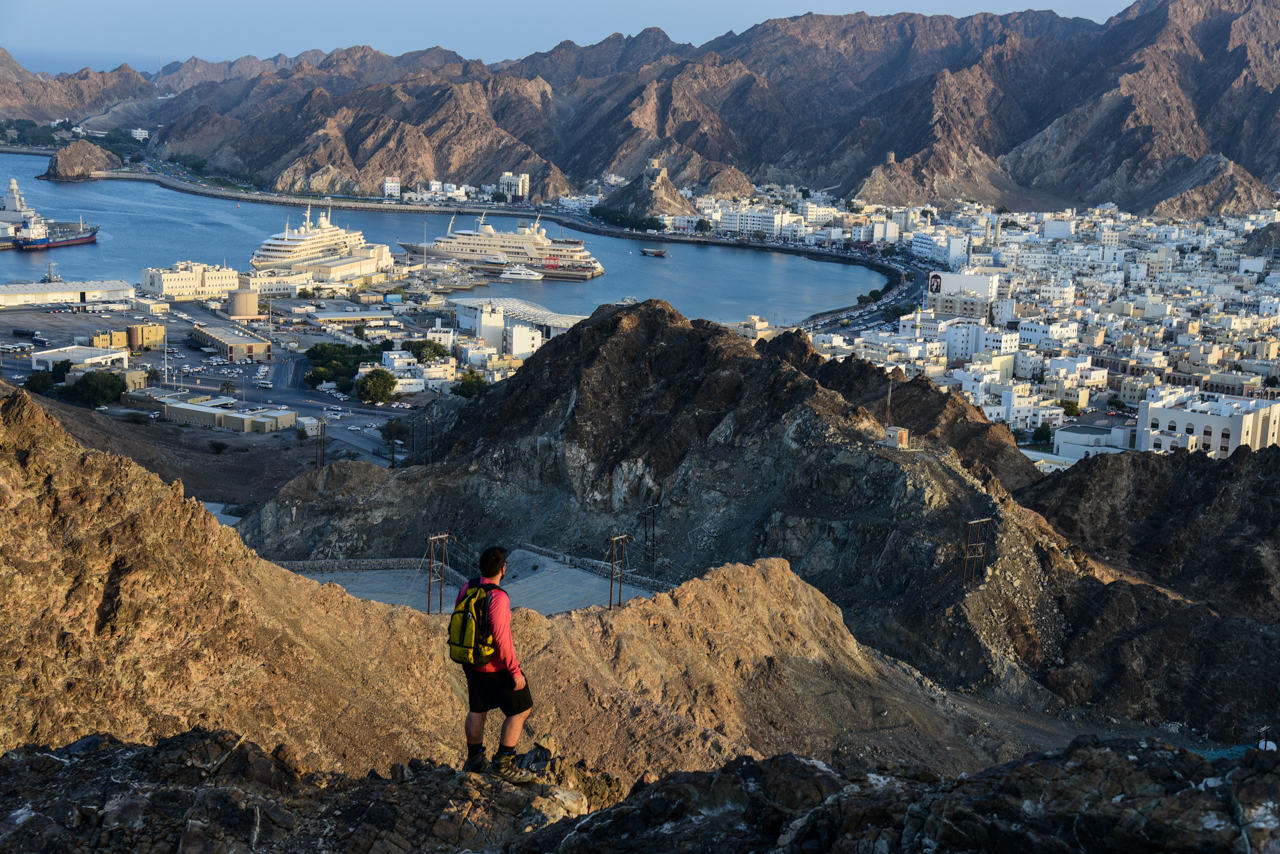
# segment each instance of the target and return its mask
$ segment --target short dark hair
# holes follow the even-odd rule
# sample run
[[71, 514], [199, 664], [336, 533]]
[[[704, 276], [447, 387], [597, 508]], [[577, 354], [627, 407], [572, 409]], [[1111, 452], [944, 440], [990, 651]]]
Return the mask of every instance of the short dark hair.
[[479, 558], [479, 568], [482, 576], [486, 578], [494, 578], [499, 574], [505, 565], [508, 552], [505, 548], [494, 546], [485, 550]]

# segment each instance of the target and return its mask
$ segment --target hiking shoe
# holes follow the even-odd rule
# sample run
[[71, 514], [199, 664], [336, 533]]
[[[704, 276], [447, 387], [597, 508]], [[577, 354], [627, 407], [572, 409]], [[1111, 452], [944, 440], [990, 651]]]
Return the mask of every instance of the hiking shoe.
[[514, 756], [507, 754], [498, 754], [494, 759], [490, 767], [490, 773], [508, 782], [518, 785], [524, 785], [535, 781], [536, 777], [533, 773], [515, 765]]
[[488, 772], [491, 765], [483, 752], [469, 759], [462, 766], [461, 773], [473, 773], [482, 774]]

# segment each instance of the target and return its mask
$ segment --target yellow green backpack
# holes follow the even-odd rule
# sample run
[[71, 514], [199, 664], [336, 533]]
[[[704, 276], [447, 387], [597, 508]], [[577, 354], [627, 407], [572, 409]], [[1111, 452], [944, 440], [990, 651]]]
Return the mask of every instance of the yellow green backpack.
[[499, 589], [497, 585], [484, 583], [482, 578], [470, 582], [466, 594], [456, 605], [449, 624], [449, 645], [451, 659], [457, 663], [478, 667], [487, 664], [496, 653], [489, 618], [489, 608], [493, 591]]

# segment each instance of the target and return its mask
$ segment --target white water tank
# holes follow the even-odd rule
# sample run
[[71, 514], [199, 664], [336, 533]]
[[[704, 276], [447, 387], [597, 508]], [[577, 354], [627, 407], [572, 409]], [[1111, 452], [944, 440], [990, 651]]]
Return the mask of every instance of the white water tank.
[[241, 289], [230, 292], [230, 305], [228, 314], [233, 317], [245, 317], [258, 315], [258, 297], [257, 292], [249, 289]]

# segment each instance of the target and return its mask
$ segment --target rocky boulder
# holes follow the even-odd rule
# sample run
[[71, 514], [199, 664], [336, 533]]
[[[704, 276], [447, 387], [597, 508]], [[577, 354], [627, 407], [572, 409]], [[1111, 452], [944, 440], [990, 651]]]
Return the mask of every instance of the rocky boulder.
[[38, 177], [42, 179], [58, 181], [75, 181], [92, 180], [92, 172], [122, 168], [123, 164], [118, 156], [82, 138], [60, 150], [50, 158], [47, 171]]
[[937, 851], [1003, 852], [1042, 851], [1118, 854], [1177, 851], [1268, 851], [1280, 845], [1280, 760], [1275, 752], [1250, 751], [1241, 758], [1213, 760], [1155, 741], [1085, 739], [1062, 751], [1029, 756], [967, 778], [944, 780], [922, 766], [841, 775], [824, 766], [784, 755], [765, 761], [735, 760], [716, 773], [674, 774], [573, 825], [555, 825], [503, 846], [508, 854], [577, 854], [605, 850], [622, 854], [645, 854], [675, 850], [731, 852], [772, 851], [781, 854], [909, 854]]

